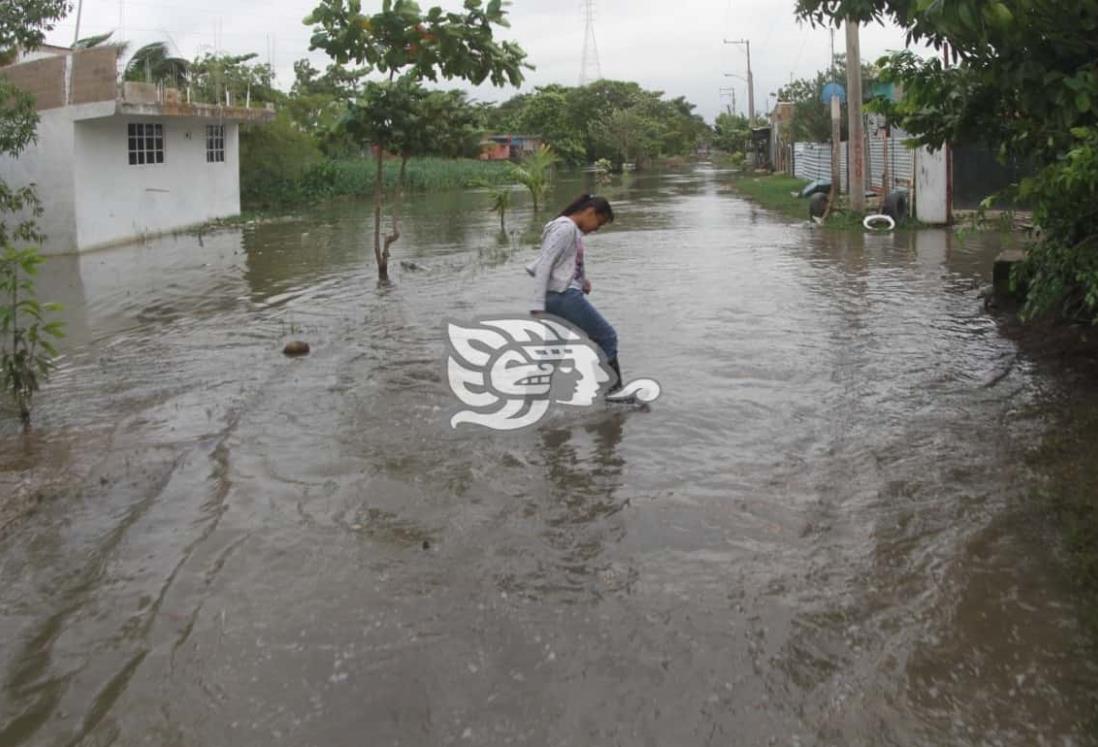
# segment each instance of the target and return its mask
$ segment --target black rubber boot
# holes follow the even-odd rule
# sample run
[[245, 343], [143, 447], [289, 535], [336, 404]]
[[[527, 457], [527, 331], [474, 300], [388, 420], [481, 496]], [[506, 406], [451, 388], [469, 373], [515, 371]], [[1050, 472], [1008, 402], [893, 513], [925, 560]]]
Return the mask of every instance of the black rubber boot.
[[616, 381], [611, 386], [607, 393], [612, 393], [622, 388], [623, 384], [623, 380], [618, 360], [616, 357], [607, 361], [608, 366], [612, 369], [616, 376]]

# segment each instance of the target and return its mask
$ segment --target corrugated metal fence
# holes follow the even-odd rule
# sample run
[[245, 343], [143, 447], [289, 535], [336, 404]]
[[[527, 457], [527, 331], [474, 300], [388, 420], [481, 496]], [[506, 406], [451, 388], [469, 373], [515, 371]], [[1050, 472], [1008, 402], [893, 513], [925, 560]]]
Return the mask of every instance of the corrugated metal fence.
[[[831, 181], [831, 145], [821, 143], [796, 143], [793, 147], [793, 160], [794, 176], [802, 179]], [[844, 193], [848, 191], [848, 143], [843, 143], [841, 153], [841, 189]]]
[[[883, 135], [873, 135], [867, 138], [867, 169], [871, 177], [872, 189], [883, 190], [886, 161], [888, 166], [890, 188], [911, 188], [914, 176], [914, 152], [905, 145], [908, 134], [895, 129], [887, 140]], [[795, 143], [793, 147], [793, 175], [801, 179], [831, 181], [831, 145], [824, 143]], [[843, 143], [841, 153], [841, 190], [845, 193], [849, 191], [848, 168], [848, 143]]]
[[868, 151], [867, 156], [868, 170], [871, 175], [871, 187], [877, 190], [885, 189], [884, 180], [887, 165], [889, 184], [886, 191], [890, 191], [895, 188], [911, 189], [914, 179], [914, 151], [905, 144], [910, 135], [900, 129], [893, 129], [891, 136], [886, 139], [883, 134], [869, 136], [868, 141]]

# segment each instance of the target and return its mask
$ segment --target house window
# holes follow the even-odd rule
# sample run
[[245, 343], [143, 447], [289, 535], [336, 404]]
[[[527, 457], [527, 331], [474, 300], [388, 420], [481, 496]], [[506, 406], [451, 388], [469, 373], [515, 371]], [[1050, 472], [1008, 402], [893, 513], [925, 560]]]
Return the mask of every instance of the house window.
[[164, 162], [164, 150], [163, 125], [150, 123], [129, 123], [128, 128], [128, 156], [130, 165], [160, 164]]
[[223, 125], [207, 125], [206, 132], [206, 159], [208, 163], [220, 163], [225, 161], [225, 134]]

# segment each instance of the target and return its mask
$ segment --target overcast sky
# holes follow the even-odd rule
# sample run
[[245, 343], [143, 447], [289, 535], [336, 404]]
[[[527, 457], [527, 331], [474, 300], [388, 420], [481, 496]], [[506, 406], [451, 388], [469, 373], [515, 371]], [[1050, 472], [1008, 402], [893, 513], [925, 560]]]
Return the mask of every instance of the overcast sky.
[[[735, 87], [738, 111], [746, 111], [746, 83], [724, 73], [746, 74], [744, 48], [722, 44], [724, 39], [750, 38], [756, 83], [756, 110], [768, 110], [768, 96], [793, 77], [808, 77], [829, 64], [830, 33], [798, 24], [793, 15], [794, 0], [596, 0], [596, 36], [603, 77], [636, 81], [647, 88], [665, 91], [670, 96], [685, 95], [709, 121], [732, 101], [718, 89]], [[80, 37], [116, 30], [115, 38], [130, 42], [132, 50], [152, 41], [166, 41], [176, 53], [189, 59], [204, 52], [255, 53], [276, 67], [279, 87], [288, 88], [293, 80], [292, 63], [307, 56], [321, 69], [328, 61], [322, 53], [308, 51], [310, 31], [301, 22], [316, 2], [308, 0], [84, 0]], [[585, 27], [581, 0], [515, 0], [510, 9], [511, 27], [500, 35], [520, 43], [537, 69], [529, 73], [522, 91], [552, 82], [573, 85], [579, 82]], [[904, 35], [898, 28], [874, 26], [862, 30], [862, 57], [872, 61], [885, 51], [903, 47]], [[74, 39], [76, 11], [48, 35], [48, 43], [68, 46]], [[515, 89], [482, 88], [473, 93], [480, 100], [502, 100], [515, 94]], [[438, 4], [450, 9], [461, 8], [460, 0], [420, 0], [423, 7]], [[844, 34], [836, 34], [836, 49], [845, 50]], [[380, 8], [381, 0], [363, 0], [366, 8]]]

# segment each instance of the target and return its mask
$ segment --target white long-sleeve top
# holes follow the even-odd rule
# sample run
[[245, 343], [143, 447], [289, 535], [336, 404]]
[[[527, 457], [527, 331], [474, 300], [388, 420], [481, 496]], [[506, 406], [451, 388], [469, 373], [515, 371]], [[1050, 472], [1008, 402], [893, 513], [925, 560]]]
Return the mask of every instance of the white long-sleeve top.
[[531, 311], [544, 311], [547, 291], [563, 292], [575, 281], [577, 274], [577, 261], [582, 239], [582, 233], [572, 219], [567, 217], [560, 217], [547, 224], [543, 231], [541, 248], [537, 258], [526, 266], [526, 270], [534, 279], [534, 294], [531, 307]]

